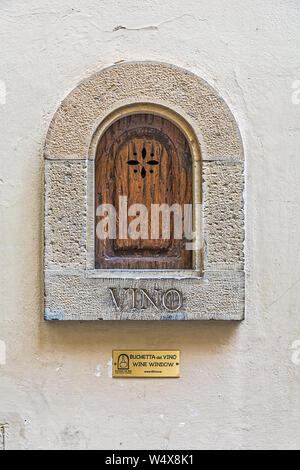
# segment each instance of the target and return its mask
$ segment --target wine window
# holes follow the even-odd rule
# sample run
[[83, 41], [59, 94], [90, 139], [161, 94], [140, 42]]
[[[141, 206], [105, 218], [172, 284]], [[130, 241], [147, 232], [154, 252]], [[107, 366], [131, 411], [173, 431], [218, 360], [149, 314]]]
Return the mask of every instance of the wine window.
[[184, 135], [178, 127], [163, 117], [148, 113], [146, 114], [135, 114], [120, 118], [105, 131], [98, 144], [95, 162], [95, 269], [192, 269], [192, 252], [186, 248], [187, 243], [184, 219], [188, 213], [191, 219], [193, 194], [192, 159], [188, 143]]

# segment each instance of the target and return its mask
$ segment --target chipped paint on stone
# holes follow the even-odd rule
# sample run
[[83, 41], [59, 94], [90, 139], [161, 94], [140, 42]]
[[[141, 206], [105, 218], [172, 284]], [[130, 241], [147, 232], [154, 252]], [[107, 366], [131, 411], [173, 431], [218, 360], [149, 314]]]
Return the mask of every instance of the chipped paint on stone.
[[65, 319], [64, 316], [63, 309], [58, 308], [53, 308], [52, 310], [48, 308], [45, 308], [45, 311], [44, 316], [45, 320], [61, 320]]
[[185, 320], [186, 318], [185, 314], [183, 313], [179, 313], [177, 314], [173, 314], [161, 315], [160, 320]]

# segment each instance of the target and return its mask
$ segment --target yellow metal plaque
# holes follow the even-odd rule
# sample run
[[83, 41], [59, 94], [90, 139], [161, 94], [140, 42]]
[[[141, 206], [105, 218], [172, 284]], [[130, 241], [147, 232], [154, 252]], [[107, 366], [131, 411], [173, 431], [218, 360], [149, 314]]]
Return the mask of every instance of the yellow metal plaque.
[[120, 377], [124, 378], [137, 377], [180, 377], [180, 351], [176, 350], [113, 350], [113, 377]]

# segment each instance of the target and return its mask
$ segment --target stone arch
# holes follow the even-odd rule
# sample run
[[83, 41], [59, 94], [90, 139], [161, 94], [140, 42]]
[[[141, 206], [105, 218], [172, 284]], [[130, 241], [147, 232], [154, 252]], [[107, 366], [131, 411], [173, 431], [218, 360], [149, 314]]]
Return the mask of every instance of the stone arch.
[[93, 134], [99, 123], [117, 107], [131, 103], [146, 102], [157, 103], [178, 111], [179, 115], [185, 115], [202, 136], [202, 146], [207, 158], [230, 158], [234, 157], [243, 159], [243, 148], [240, 133], [235, 120], [227, 104], [207, 82], [190, 72], [170, 64], [151, 62], [135, 62], [118, 64], [99, 71], [81, 82], [62, 102], [52, 120], [47, 135], [45, 149], [45, 158], [50, 159], [83, 159], [87, 157], [87, 150]]

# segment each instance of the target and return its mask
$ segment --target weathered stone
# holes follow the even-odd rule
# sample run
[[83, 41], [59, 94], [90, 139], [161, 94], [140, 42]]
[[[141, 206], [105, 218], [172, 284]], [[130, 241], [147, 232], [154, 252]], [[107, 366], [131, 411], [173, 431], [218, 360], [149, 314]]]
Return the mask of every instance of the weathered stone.
[[222, 269], [235, 268], [242, 269], [244, 257], [243, 252], [244, 231], [243, 228], [244, 217], [243, 206], [243, 163], [204, 162], [203, 167], [203, 200], [204, 222], [205, 252], [207, 269]]
[[81, 161], [45, 161], [45, 267], [49, 269], [61, 267], [68, 267], [84, 265], [85, 261], [86, 245], [85, 236], [86, 214], [86, 163]]
[[122, 105], [141, 101], [158, 103], [163, 105], [177, 108], [191, 118], [202, 135], [205, 148], [202, 153], [206, 159], [217, 157], [222, 159], [243, 158], [243, 152], [240, 134], [231, 112], [226, 104], [207, 83], [195, 75], [183, 69], [162, 63], [141, 62], [120, 64], [100, 71], [84, 81], [66, 97], [57, 111], [51, 123], [46, 142], [45, 155], [47, 159], [86, 158], [88, 146], [95, 129], [111, 110]]
[[[202, 279], [145, 279], [141, 280], [127, 279], [107, 279], [85, 278], [83, 274], [63, 274], [49, 270], [46, 274], [46, 292], [45, 319], [50, 320], [135, 320], [139, 319], [148, 320], [206, 320], [210, 319], [221, 320], [242, 320], [244, 315], [244, 273], [232, 271], [207, 272]], [[177, 289], [183, 296], [182, 306], [176, 311], [169, 311], [161, 301], [163, 294], [170, 289]], [[145, 290], [159, 307], [157, 308], [150, 302], [141, 298], [141, 289]], [[139, 289], [136, 293], [136, 308], [134, 305], [132, 288]], [[111, 289], [115, 295], [116, 302], [114, 302]]]

